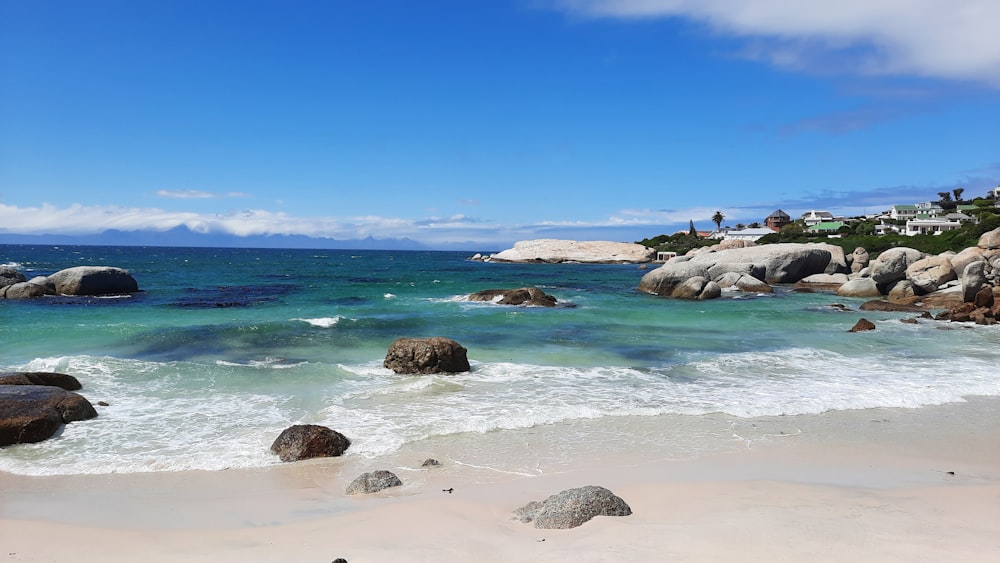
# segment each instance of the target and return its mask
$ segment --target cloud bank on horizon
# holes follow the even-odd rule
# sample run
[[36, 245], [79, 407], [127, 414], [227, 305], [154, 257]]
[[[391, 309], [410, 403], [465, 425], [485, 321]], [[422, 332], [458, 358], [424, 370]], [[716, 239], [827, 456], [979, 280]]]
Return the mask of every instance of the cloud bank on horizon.
[[[1000, 0], [849, 0], [819, 4], [797, 0], [515, 0], [483, 6], [445, 0], [422, 8], [399, 2], [399, 23], [375, 7], [305, 3], [302, 14], [246, 6], [235, 36], [218, 39], [209, 13], [201, 23], [175, 5], [133, 7], [141, 23], [167, 21], [142, 33], [96, 9], [86, 12], [101, 39], [71, 35], [77, 21], [52, 23], [53, 41], [19, 28], [43, 30], [55, 16], [33, 6], [0, 0], [0, 87], [16, 93], [0, 100], [0, 116], [14, 133], [0, 131], [0, 234], [85, 235], [109, 230], [166, 232], [182, 226], [196, 233], [237, 236], [298, 235], [329, 239], [411, 239], [432, 248], [500, 248], [530, 237], [633, 240], [686, 229], [690, 220], [707, 229], [717, 209], [733, 224], [757, 222], [779, 207], [794, 215], [814, 208], [854, 216], [883, 211], [893, 204], [920, 202], [961, 185], [972, 198], [1000, 184], [1000, 157], [989, 124], [1000, 125]], [[157, 75], [133, 62], [144, 57], [181, 65]], [[137, 138], [154, 145], [160, 136], [185, 153], [177, 156], [128, 141]], [[100, 182], [122, 168], [130, 174], [106, 191]], [[75, 154], [79, 145], [108, 161], [103, 169], [86, 161], [101, 159]], [[181, 29], [191, 46], [179, 47], [165, 39]], [[80, 159], [63, 174], [58, 163], [66, 156]], [[21, 114], [49, 118], [39, 129]], [[34, 114], [16, 105], [38, 99]], [[168, 93], [146, 108], [140, 101]], [[87, 176], [89, 190], [73, 184]], [[287, 66], [304, 72], [283, 75]]]

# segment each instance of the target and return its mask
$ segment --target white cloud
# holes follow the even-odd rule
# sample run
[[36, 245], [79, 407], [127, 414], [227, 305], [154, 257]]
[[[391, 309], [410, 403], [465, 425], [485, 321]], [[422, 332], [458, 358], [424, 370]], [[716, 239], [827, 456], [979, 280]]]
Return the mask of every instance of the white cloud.
[[99, 233], [108, 230], [132, 231], [145, 230], [162, 232], [181, 226], [202, 234], [227, 234], [242, 237], [260, 235], [295, 235], [342, 240], [372, 237], [377, 239], [408, 238], [432, 246], [454, 245], [458, 243], [468, 243], [488, 248], [508, 245], [518, 240], [538, 238], [557, 232], [567, 238], [572, 238], [574, 232], [591, 239], [597, 232], [619, 232], [623, 229], [636, 228], [636, 237], [622, 235], [625, 239], [651, 236], [646, 230], [662, 230], [668, 222], [685, 223], [690, 219], [707, 219], [714, 210], [642, 211], [625, 211], [610, 217], [594, 221], [546, 221], [533, 224], [507, 225], [461, 214], [444, 217], [413, 219], [385, 217], [375, 215], [351, 217], [298, 217], [287, 213], [264, 210], [245, 210], [223, 214], [168, 211], [156, 208], [135, 208], [116, 206], [87, 206], [76, 204], [63, 208], [47, 204], [36, 207], [19, 207], [0, 203], [0, 233], [21, 234], [83, 235]]
[[805, 69], [832, 54], [847, 58], [851, 69], [860, 74], [901, 74], [978, 81], [1000, 88], [1000, 34], [995, 30], [1000, 18], [1000, 3], [996, 0], [840, 0], [836, 2], [814, 2], [799, 0], [554, 0], [557, 6], [573, 14], [586, 17], [643, 18], [675, 17], [689, 19], [706, 25], [717, 33], [755, 39], [748, 47], [747, 55], [766, 60], [778, 66]]

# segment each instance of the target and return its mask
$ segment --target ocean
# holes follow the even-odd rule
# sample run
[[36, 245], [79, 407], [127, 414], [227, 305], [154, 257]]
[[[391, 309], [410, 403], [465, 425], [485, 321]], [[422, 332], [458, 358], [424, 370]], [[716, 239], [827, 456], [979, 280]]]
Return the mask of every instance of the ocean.
[[[96, 419], [72, 423], [52, 440], [0, 449], [0, 471], [26, 475], [92, 474], [264, 467], [280, 463], [268, 446], [285, 427], [301, 423], [328, 425], [353, 440], [346, 455], [372, 459], [484, 435], [495, 440], [535, 432], [580, 444], [589, 440], [656, 441], [668, 424], [675, 438], [683, 435], [683, 420], [718, 419], [722, 428], [753, 429], [755, 419], [872, 408], [917, 408], [1000, 394], [1000, 328], [921, 320], [917, 325], [900, 322], [914, 314], [857, 311], [860, 301], [781, 288], [773, 294], [726, 293], [722, 299], [702, 302], [677, 301], [643, 294], [635, 289], [646, 270], [635, 265], [500, 264], [469, 261], [470, 252], [304, 250], [0, 245], [0, 263], [17, 267], [29, 278], [78, 265], [110, 265], [130, 270], [142, 292], [116, 298], [54, 297], [20, 301], [0, 300], [0, 371], [58, 371], [76, 376], [85, 387], [79, 392], [99, 406]], [[381, 364], [395, 337], [447, 336], [467, 347], [472, 371], [453, 375], [396, 375]], [[479, 290], [536, 286], [559, 299], [557, 308], [519, 308], [464, 300]], [[726, 429], [720, 437], [685, 436], [682, 450], [690, 454], [742, 436]], [[878, 325], [875, 332], [847, 332], [862, 315]]]

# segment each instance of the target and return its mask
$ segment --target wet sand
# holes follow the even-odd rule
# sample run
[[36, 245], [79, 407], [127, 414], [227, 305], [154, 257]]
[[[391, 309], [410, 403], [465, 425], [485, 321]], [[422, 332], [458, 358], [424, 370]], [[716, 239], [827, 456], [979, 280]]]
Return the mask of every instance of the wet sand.
[[[880, 409], [833, 412], [822, 415], [744, 419], [722, 416], [630, 417], [425, 441], [378, 460], [348, 456], [248, 470], [37, 477], [0, 474], [0, 556], [9, 561], [331, 561], [340, 556], [350, 561], [1000, 561], [1000, 398], [969, 398], [969, 402], [917, 409]], [[600, 517], [572, 530], [541, 530], [511, 519], [513, 509], [568, 488], [592, 484], [605, 486], [624, 499], [634, 511], [629, 517]], [[400, 476], [405, 486], [366, 496], [346, 496], [343, 489], [358, 473], [387, 468]], [[442, 462], [431, 470], [419, 467], [427, 456]]]

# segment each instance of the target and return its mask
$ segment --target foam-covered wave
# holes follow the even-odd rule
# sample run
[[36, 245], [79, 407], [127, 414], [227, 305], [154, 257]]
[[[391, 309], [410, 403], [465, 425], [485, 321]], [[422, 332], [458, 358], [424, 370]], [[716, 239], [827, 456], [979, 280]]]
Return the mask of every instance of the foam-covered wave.
[[469, 433], [478, 434], [576, 421], [636, 416], [725, 414], [736, 417], [818, 414], [831, 410], [926, 406], [958, 401], [969, 395], [1000, 396], [1000, 379], [995, 374], [995, 359], [969, 344], [960, 371], [951, 357], [875, 348], [879, 353], [860, 353], [857, 348], [840, 352], [804, 347], [725, 354], [689, 352], [659, 367], [597, 366], [552, 366], [510, 362], [473, 362], [471, 372], [451, 375], [397, 375], [376, 360], [357, 364], [328, 364], [272, 358], [242, 362], [158, 362], [95, 356], [71, 356], [40, 359], [10, 369], [71, 373], [85, 385], [81, 393], [95, 403], [104, 400], [97, 419], [71, 423], [59, 437], [44, 442], [4, 449], [0, 470], [29, 475], [226, 469], [238, 467], [259, 467], [277, 463], [268, 446], [283, 429], [295, 423], [323, 424], [346, 434], [353, 442], [348, 455], [379, 456], [420, 440]]
[[304, 322], [310, 325], [321, 328], [329, 328], [335, 326], [345, 318], [342, 316], [338, 315], [333, 317], [305, 318], [294, 318], [293, 321], [297, 321]]

